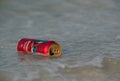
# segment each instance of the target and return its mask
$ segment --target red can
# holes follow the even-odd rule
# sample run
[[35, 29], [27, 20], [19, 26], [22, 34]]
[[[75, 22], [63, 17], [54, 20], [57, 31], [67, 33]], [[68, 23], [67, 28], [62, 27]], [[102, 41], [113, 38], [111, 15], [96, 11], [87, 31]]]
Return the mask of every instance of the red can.
[[17, 47], [17, 51], [20, 52], [32, 54], [34, 53], [39, 55], [48, 56], [61, 56], [62, 50], [61, 46], [57, 43], [55, 41], [41, 40], [33, 39], [25, 38], [21, 38], [23, 39], [19, 40]]

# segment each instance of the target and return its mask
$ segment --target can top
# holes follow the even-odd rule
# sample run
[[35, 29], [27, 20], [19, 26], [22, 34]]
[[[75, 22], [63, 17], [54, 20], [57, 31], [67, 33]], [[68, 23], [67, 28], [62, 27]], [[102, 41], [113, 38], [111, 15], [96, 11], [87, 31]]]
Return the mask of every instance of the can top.
[[56, 44], [52, 44], [49, 49], [49, 55], [55, 57], [61, 56], [62, 50], [60, 45], [55, 43]]

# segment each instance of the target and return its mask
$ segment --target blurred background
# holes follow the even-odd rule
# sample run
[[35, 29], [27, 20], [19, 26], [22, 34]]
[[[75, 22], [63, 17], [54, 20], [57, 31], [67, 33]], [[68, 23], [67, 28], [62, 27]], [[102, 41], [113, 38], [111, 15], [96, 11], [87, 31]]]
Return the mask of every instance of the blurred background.
[[[119, 81], [120, 79], [120, 40], [120, 0], [0, 0], [0, 81]], [[62, 46], [63, 50], [62, 56], [58, 58], [53, 58], [31, 55], [27, 55], [19, 54], [16, 50], [17, 43], [19, 39], [24, 38], [24, 37], [28, 38], [32, 38], [49, 40], [53, 40], [57, 42]]]

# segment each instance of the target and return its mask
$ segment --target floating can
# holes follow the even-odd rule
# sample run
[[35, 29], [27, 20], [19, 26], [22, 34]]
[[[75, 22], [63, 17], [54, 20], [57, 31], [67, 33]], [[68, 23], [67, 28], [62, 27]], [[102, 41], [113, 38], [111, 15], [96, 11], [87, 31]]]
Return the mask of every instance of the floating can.
[[57, 43], [54, 41], [42, 40], [32, 39], [26, 38], [22, 38], [22, 39], [18, 41], [17, 50], [19, 52], [27, 53], [32, 54], [34, 53], [38, 55], [49, 56], [55, 56], [56, 57], [61, 56], [62, 50], [61, 46]]

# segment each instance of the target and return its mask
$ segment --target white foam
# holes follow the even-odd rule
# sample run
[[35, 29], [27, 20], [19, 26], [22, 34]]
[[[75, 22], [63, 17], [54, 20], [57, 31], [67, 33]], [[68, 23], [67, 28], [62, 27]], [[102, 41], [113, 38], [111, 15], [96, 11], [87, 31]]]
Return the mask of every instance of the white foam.
[[53, 65], [54, 63], [57, 67], [61, 68], [65, 69], [64, 68], [68, 65], [63, 63], [57, 62], [53, 62]]
[[100, 56], [96, 56], [95, 58], [85, 64], [86, 65], [90, 65], [100, 67], [104, 67], [102, 65], [103, 59], [104, 58]]
[[[94, 59], [90, 58], [88, 59], [87, 57], [87, 61], [85, 60], [80, 60], [74, 61], [74, 62], [69, 64], [69, 63], [64, 64], [66, 63], [57, 63], [59, 62], [55, 63], [56, 66], [63, 69], [68, 68], [77, 68], [85, 66], [89, 66], [88, 65], [90, 66], [103, 67], [102, 62], [103, 62], [103, 58], [105, 57], [102, 56], [97, 56], [93, 58]], [[76, 58], [77, 60], [77, 57]]]

